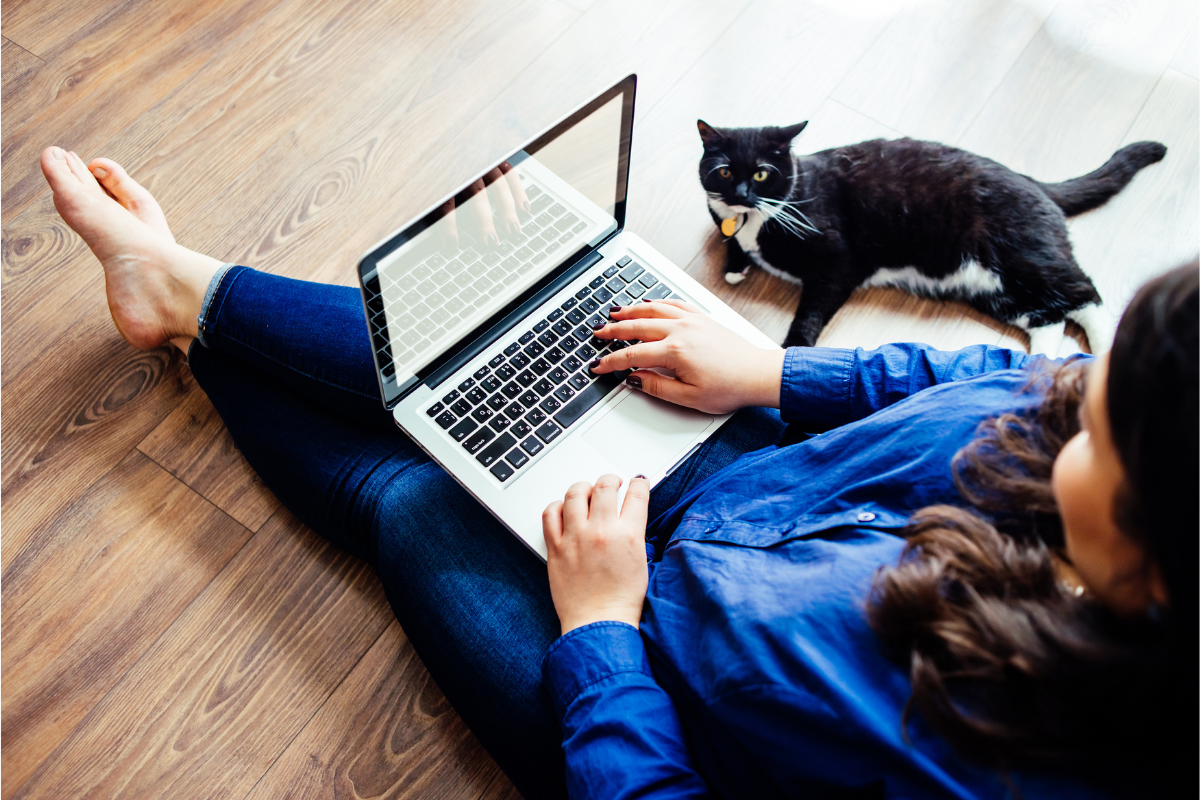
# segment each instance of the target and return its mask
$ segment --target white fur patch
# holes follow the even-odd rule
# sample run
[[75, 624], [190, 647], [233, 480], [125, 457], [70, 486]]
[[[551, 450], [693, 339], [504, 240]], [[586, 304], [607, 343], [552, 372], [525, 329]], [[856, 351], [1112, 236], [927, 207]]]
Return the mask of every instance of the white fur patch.
[[[731, 206], [717, 198], [710, 197], [708, 202], [714, 213], [722, 219], [738, 216], [739, 226], [733, 237], [750, 259], [752, 263], [772, 275], [797, 284], [802, 283], [799, 279], [771, 265], [762, 257], [757, 239], [760, 231], [766, 220], [758, 210], [743, 206]], [[728, 272], [725, 279], [730, 283], [740, 283], [746, 276], [742, 273], [732, 281]]]
[[1086, 333], [1092, 354], [1098, 356], [1110, 350], [1115, 332], [1114, 322], [1107, 310], [1098, 304], [1092, 303], [1074, 311], [1068, 312], [1066, 316], [1080, 325]]
[[1029, 329], [1030, 347], [1029, 351], [1030, 355], [1043, 354], [1051, 358], [1055, 357], [1065, 337], [1065, 321]]
[[892, 287], [906, 290], [915, 294], [923, 294], [936, 297], [973, 296], [998, 293], [1004, 289], [999, 276], [969, 258], [964, 260], [959, 269], [943, 278], [931, 278], [912, 266], [900, 268], [880, 268], [861, 285], [868, 287]]
[[747, 277], [746, 272], [737, 273], [729, 272], [725, 272], [724, 277], [727, 283], [735, 285], [741, 283]]

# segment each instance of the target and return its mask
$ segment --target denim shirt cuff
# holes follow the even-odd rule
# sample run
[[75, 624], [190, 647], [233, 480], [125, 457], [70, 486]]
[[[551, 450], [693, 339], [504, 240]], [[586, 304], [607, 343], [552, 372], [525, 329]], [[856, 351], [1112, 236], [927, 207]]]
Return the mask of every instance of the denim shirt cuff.
[[637, 628], [624, 622], [600, 621], [579, 627], [562, 636], [551, 645], [543, 662], [543, 674], [560, 720], [564, 718], [567, 710], [578, 695], [590, 686], [620, 673], [640, 673], [653, 677], [640, 633]]
[[791, 347], [786, 350], [781, 389], [781, 418], [786, 422], [809, 422], [836, 425], [848, 418], [850, 409], [850, 381], [855, 351], [838, 348], [810, 347]]

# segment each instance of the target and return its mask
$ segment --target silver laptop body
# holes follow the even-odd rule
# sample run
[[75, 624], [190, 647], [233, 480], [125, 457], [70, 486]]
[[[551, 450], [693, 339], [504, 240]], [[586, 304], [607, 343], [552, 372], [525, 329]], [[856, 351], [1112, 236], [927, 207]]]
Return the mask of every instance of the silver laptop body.
[[[728, 419], [669, 404], [623, 385], [624, 373], [596, 377], [586, 367], [592, 359], [626, 345], [593, 339], [590, 325], [612, 306], [672, 297], [687, 300], [760, 347], [778, 346], [624, 226], [636, 78], [632, 74], [505, 159], [503, 177], [491, 169], [371, 249], [359, 263], [359, 278], [384, 403], [400, 427], [534, 552], [546, 559], [540, 512], [574, 483], [610, 472], [627, 479], [643, 473], [655, 486]], [[500, 242], [485, 242], [476, 223], [487, 213], [501, 226], [497, 213], [515, 180], [532, 204], [518, 232], [502, 232]]]

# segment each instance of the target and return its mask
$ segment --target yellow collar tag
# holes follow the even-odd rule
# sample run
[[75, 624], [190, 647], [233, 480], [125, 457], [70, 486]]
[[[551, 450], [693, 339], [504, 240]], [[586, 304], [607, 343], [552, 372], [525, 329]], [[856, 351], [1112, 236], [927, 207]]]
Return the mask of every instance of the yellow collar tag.
[[737, 217], [732, 217], [723, 220], [720, 227], [723, 235], [727, 237], [731, 237], [735, 234], [737, 227]]

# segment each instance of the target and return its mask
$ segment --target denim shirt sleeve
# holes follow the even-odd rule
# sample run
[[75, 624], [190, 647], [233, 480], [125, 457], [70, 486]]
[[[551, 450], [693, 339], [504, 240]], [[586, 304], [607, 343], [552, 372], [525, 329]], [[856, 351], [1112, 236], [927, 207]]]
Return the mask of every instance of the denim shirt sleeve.
[[561, 724], [569, 795], [574, 800], [586, 798], [706, 798], [709, 793], [705, 782], [693, 769], [677, 713], [668, 695], [654, 680], [640, 632], [630, 624], [615, 622], [594, 622], [571, 631], [553, 643], [543, 663], [543, 672]]
[[784, 420], [828, 428], [856, 421], [931, 386], [972, 377], [996, 370], [1027, 367], [1046, 358], [988, 345], [977, 345], [954, 351], [941, 351], [922, 344], [890, 344], [871, 351], [813, 347], [791, 347], [785, 355], [781, 392], [781, 415]]

